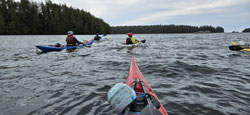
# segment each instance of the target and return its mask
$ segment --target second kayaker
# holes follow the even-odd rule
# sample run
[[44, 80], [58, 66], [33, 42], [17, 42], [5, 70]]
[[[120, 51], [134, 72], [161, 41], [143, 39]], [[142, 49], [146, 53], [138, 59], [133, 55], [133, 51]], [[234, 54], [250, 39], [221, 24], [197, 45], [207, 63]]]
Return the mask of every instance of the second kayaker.
[[100, 40], [101, 38], [97, 32], [96, 35], [94, 38], [94, 40]]
[[249, 48], [249, 44], [247, 44], [243, 41], [239, 41], [239, 43], [238, 43], [240, 47], [244, 49], [245, 48]]
[[131, 36], [133, 36], [133, 34], [134, 33], [130, 32], [129, 31], [128, 36], [126, 40], [126, 44], [135, 44], [139, 42], [139, 41], [135, 39]]
[[73, 31], [68, 31], [66, 40], [67, 44], [67, 46], [76, 46], [78, 44], [84, 44], [82, 42], [78, 41], [76, 37], [73, 35]]

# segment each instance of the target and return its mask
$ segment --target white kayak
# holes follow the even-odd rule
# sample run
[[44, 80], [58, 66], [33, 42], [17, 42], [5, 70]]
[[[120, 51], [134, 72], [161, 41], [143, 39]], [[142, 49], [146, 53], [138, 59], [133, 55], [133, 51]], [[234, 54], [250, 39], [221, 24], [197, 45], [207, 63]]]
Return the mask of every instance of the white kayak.
[[136, 43], [137, 44], [133, 44], [119, 43], [115, 45], [118, 47], [131, 47], [144, 46], [146, 41], [147, 40], [143, 40]]
[[135, 47], [140, 45], [141, 44], [143, 43], [139, 42], [135, 44], [129, 44], [123, 43], [115, 44], [119, 47]]

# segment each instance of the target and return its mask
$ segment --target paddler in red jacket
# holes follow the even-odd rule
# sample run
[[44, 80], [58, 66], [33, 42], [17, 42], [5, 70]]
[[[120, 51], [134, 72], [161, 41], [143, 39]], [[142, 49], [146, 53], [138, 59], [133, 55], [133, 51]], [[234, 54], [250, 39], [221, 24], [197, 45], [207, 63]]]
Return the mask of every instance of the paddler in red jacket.
[[137, 40], [132, 37], [133, 33], [131, 32], [127, 34], [129, 35], [128, 36], [126, 40], [126, 44], [134, 44], [138, 43], [138, 40]]
[[73, 31], [68, 31], [68, 34], [66, 39], [67, 45], [68, 46], [76, 46], [78, 44], [83, 44], [81, 41], [80, 43], [74, 35], [73, 37]]

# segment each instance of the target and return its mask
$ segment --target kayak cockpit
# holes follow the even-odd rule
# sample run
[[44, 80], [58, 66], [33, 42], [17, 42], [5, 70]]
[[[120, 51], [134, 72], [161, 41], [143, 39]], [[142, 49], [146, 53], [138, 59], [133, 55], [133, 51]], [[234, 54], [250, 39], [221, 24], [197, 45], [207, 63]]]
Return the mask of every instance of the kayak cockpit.
[[132, 83], [131, 89], [132, 88], [133, 88], [136, 94], [136, 97], [133, 102], [128, 105], [127, 108], [125, 108], [123, 112], [121, 113], [125, 115], [128, 115], [124, 113], [140, 114], [141, 110], [142, 112], [144, 108], [149, 104], [147, 100], [147, 98], [149, 98], [155, 108], [158, 109], [160, 108], [160, 104], [156, 99], [155, 97], [149, 94], [144, 92], [143, 87], [142, 82], [141, 80], [137, 81], [136, 78], [135, 79]]

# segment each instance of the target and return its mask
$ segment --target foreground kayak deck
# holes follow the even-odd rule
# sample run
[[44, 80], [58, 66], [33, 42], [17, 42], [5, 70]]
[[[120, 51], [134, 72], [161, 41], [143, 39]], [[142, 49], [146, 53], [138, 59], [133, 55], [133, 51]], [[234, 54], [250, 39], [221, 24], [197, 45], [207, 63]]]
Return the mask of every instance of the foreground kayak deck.
[[74, 49], [78, 47], [81, 47], [90, 45], [95, 41], [92, 39], [87, 42], [83, 44], [80, 44], [76, 46], [69, 46], [57, 47], [53, 45], [41, 46], [43, 45], [37, 45], [36, 47], [42, 51], [44, 53], [55, 51], [62, 51], [64, 49]]
[[[151, 87], [149, 85], [144, 78], [137, 65], [134, 59], [134, 57], [132, 57], [130, 66], [126, 82], [126, 84], [135, 90], [135, 93], [136, 91], [139, 96], [141, 94], [138, 94], [139, 92], [144, 93], [143, 87], [141, 83], [142, 81], [143, 83], [146, 88], [147, 93], [151, 96], [151, 99], [155, 106], [160, 112], [163, 115], [167, 115], [167, 112], [166, 111], [159, 101], [158, 97], [156, 95], [153, 91]], [[141, 111], [137, 111], [136, 110], [132, 111], [134, 114], [139, 115]]]

